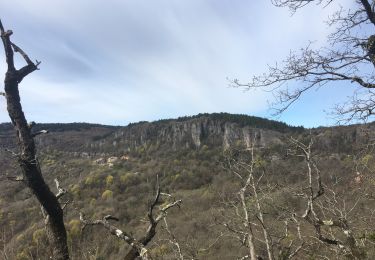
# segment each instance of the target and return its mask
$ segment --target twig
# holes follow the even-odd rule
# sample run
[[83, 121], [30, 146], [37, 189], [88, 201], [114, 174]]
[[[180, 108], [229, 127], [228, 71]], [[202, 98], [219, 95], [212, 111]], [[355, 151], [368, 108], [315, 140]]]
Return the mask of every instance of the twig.
[[8, 153], [10, 153], [13, 157], [20, 158], [20, 154], [14, 152], [7, 148], [4, 148], [3, 150]]
[[87, 220], [82, 212], [80, 212], [80, 219], [81, 223], [83, 223], [82, 231], [88, 226], [98, 225], [102, 225], [103, 226], [113, 235], [124, 241], [137, 251], [143, 260], [151, 259], [151, 258], [148, 253], [148, 251], [143, 244], [138, 241], [133, 237], [125, 232], [114, 226], [109, 223], [109, 220], [114, 220], [118, 219], [109, 215], [105, 216], [102, 220], [95, 220], [93, 221]]
[[152, 259], [148, 254], [146, 247], [149, 242], [153, 239], [156, 234], [156, 228], [159, 222], [164, 219], [167, 214], [168, 210], [175, 206], [180, 207], [182, 200], [176, 200], [167, 204], [163, 207], [159, 208], [159, 212], [155, 218], [156, 205], [160, 202], [160, 196], [165, 195], [171, 198], [172, 196], [161, 192], [159, 181], [157, 175], [156, 188], [156, 193], [154, 198], [149, 207], [147, 214], [149, 224], [145, 233], [144, 236], [139, 239], [134, 238], [129, 234], [124, 231], [117, 228], [109, 223], [109, 220], [119, 221], [119, 219], [112, 216], [108, 215], [99, 220], [90, 221], [85, 219], [83, 213], [80, 213], [80, 219], [83, 224], [82, 229], [83, 230], [89, 225], [101, 225], [105, 227], [111, 234], [116, 236], [120, 239], [123, 240], [133, 248], [125, 255], [125, 259], [134, 259], [138, 256], [141, 256], [142, 259]]
[[17, 52], [21, 54], [21, 55], [25, 60], [28, 65], [31, 65], [37, 67], [42, 63], [40, 61], [36, 61], [36, 63], [32, 62], [31, 60], [25, 52], [19, 47], [16, 44], [12, 43], [11, 44], [14, 50], [14, 52]]
[[32, 137], [35, 137], [42, 134], [46, 134], [50, 132], [47, 130], [40, 130], [40, 131], [33, 133], [32, 132]]
[[56, 193], [56, 198], [58, 199], [62, 197], [63, 195], [67, 193], [67, 191], [65, 189], [61, 188], [60, 184], [57, 178], [54, 179], [56, 186], [56, 187], [58, 191], [57, 195]]
[[24, 177], [22, 176], [7, 176], [6, 178], [9, 180], [13, 181], [22, 182], [24, 181]]

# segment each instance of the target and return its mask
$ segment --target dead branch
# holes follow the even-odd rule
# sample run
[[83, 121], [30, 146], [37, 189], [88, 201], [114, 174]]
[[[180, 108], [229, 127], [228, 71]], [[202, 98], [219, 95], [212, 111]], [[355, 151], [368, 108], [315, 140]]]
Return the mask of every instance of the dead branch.
[[58, 191], [57, 195], [56, 193], [56, 198], [58, 199], [60, 198], [67, 193], [67, 191], [61, 187], [59, 182], [57, 178], [54, 179], [56, 186], [56, 187]]
[[130, 235], [111, 224], [110, 224], [109, 220], [116, 220], [118, 219], [113, 217], [109, 215], [108, 215], [104, 217], [100, 220], [96, 220], [92, 221], [85, 219], [85, 218], [84, 214], [80, 212], [80, 219], [81, 223], [83, 223], [82, 231], [88, 226], [101, 225], [105, 227], [110, 233], [111, 234], [126, 242], [128, 244], [135, 250], [137, 251], [139, 256], [144, 260], [152, 259], [149, 255], [148, 251], [143, 244], [138, 241]]
[[[125, 231], [121, 230], [114, 225], [110, 224], [109, 220], [113, 220], [118, 221], [118, 219], [110, 215], [106, 216], [102, 219], [98, 220], [87, 220], [82, 212], [80, 215], [80, 219], [83, 225], [82, 230], [84, 230], [88, 226], [101, 225], [105, 227], [111, 234], [126, 242], [131, 248], [124, 258], [126, 260], [133, 260], [140, 256], [143, 259], [151, 259], [146, 247], [156, 234], [156, 230], [158, 223], [166, 217], [169, 210], [174, 207], [180, 207], [182, 200], [174, 200], [168, 203], [164, 206], [158, 208], [158, 214], [155, 213], [157, 204], [160, 202], [160, 196], [165, 194], [161, 192], [159, 181], [157, 175], [156, 193], [154, 198], [149, 207], [147, 214], [148, 221], [149, 223], [144, 235], [138, 239], [135, 238]], [[172, 196], [168, 194], [167, 198], [172, 198]]]
[[36, 137], [36, 136], [49, 133], [49, 131], [47, 130], [40, 130], [40, 131], [33, 133], [32, 132], [32, 137]]
[[286, 259], [291, 259], [297, 255], [302, 249], [304, 245], [301, 237], [300, 242], [296, 245], [291, 241], [287, 247], [282, 241], [286, 239], [286, 235], [278, 240], [273, 240], [270, 231], [271, 229], [265, 218], [263, 202], [265, 198], [272, 199], [270, 195], [265, 190], [273, 190], [274, 186], [267, 183], [266, 170], [263, 166], [258, 166], [255, 155], [255, 148], [252, 147], [244, 151], [242, 155], [233, 156], [233, 158], [225, 158], [230, 171], [241, 180], [241, 186], [239, 191], [237, 200], [224, 203], [232, 209], [232, 215], [228, 215], [231, 211], [225, 210], [221, 211], [224, 221], [219, 221], [220, 225], [224, 226], [230, 235], [241, 243], [241, 245], [246, 247], [248, 251], [244, 259], [258, 259], [256, 249], [260, 247], [255, 244], [258, 241], [262, 246], [263, 251], [267, 254], [267, 259], [275, 259], [275, 250], [277, 248], [283, 252], [283, 257], [290, 257]]
[[9, 149], [5, 148], [3, 150], [8, 153], [13, 157], [17, 159], [21, 158], [20, 157], [20, 154], [17, 153]]
[[[291, 142], [295, 145], [297, 150], [301, 151], [304, 157], [307, 168], [308, 190], [309, 191], [306, 195], [307, 200], [305, 213], [300, 216], [314, 227], [314, 228], [317, 239], [327, 245], [332, 246], [337, 246], [338, 248], [347, 252], [355, 259], [362, 259], [361, 251], [359, 249], [355, 238], [347, 220], [343, 214], [337, 219], [331, 218], [326, 220], [321, 214], [324, 214], [323, 206], [319, 206], [323, 209], [322, 213], [318, 213], [315, 209], [318, 200], [325, 192], [321, 180], [320, 172], [315, 162], [313, 161], [312, 156], [311, 147], [313, 143], [312, 138], [307, 146], [299, 141], [292, 138]], [[347, 240], [343, 241], [331, 235], [332, 238], [325, 236], [322, 231], [325, 228], [338, 228], [345, 236]], [[336, 202], [328, 204], [327, 211], [335, 210]], [[315, 172], [317, 183], [316, 187], [314, 186], [312, 181], [314, 172]], [[295, 215], [292, 219], [296, 221]]]
[[9, 180], [19, 182], [24, 182], [24, 180], [25, 180], [23, 176], [7, 176], [6, 178]]
[[174, 234], [170, 231], [168, 224], [167, 219], [168, 218], [164, 217], [164, 228], [170, 237], [169, 242], [176, 248], [175, 252], [176, 252], [177, 259], [184, 260], [184, 257], [182, 253], [181, 247], [177, 239]]
[[[50, 240], [52, 248], [52, 254], [51, 258], [58, 260], [69, 260], [69, 255], [67, 241], [67, 236], [63, 218], [63, 211], [57, 197], [53, 194], [43, 178], [36, 156], [36, 151], [34, 139], [22, 109], [19, 91], [19, 83], [29, 74], [38, 69], [39, 62], [33, 63], [23, 50], [10, 41], [10, 36], [14, 33], [10, 30], [5, 31], [0, 19], [0, 31], [5, 53], [7, 67], [7, 71], [5, 75], [4, 87], [8, 113], [15, 130], [18, 142], [18, 146], [20, 151], [17, 157], [19, 165], [22, 170], [23, 175], [25, 179], [25, 183], [35, 195], [49, 219], [48, 224], [48, 229], [51, 235]], [[15, 69], [14, 58], [14, 52], [18, 52], [23, 57], [27, 64], [20, 69]]]

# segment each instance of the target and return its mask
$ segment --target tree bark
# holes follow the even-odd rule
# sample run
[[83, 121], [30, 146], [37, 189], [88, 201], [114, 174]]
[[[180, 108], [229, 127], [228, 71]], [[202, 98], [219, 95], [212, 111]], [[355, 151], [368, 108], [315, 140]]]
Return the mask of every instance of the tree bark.
[[[36, 157], [36, 151], [33, 136], [22, 109], [19, 91], [19, 84], [25, 76], [38, 69], [39, 61], [35, 65], [22, 50], [11, 42], [10, 37], [13, 31], [5, 31], [0, 21], [1, 36], [4, 47], [8, 68], [5, 77], [4, 86], [8, 112], [13, 125], [17, 133], [17, 138], [19, 150], [18, 162], [24, 176], [25, 184], [29, 187], [40, 203], [49, 217], [48, 228], [51, 235], [52, 259], [59, 260], [65, 260], [69, 259], [66, 230], [63, 219], [63, 211], [57, 197], [51, 191], [48, 186], [44, 181], [38, 161]], [[13, 60], [14, 51], [20, 53], [28, 64], [17, 71], [14, 66], [14, 58]]]

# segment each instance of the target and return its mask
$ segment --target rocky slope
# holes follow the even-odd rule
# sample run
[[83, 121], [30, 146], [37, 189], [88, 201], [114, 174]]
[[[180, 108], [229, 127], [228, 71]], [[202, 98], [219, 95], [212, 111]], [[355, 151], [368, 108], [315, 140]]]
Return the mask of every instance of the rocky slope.
[[[39, 124], [34, 130], [46, 129], [51, 132], [47, 135], [36, 137], [36, 144], [43, 149], [52, 149], [69, 152], [77, 152], [93, 154], [100, 153], [128, 152], [139, 147], [161, 146], [172, 150], [187, 149], [198, 149], [204, 146], [216, 147], [220, 146], [224, 149], [237, 145], [250, 146], [253, 141], [255, 145], [260, 147], [280, 143], [284, 135], [303, 131], [302, 127], [291, 127], [283, 123], [260, 118], [241, 115], [222, 114], [201, 114], [196, 116], [167, 120], [162, 120], [155, 122], [142, 122], [129, 125], [125, 127], [116, 127], [86, 124], [81, 123], [69, 124]], [[14, 133], [10, 124], [0, 124], [0, 146], [5, 147], [9, 147], [14, 146]]]
[[[203, 147], [220, 147], [224, 150], [234, 146], [249, 147], [253, 144], [256, 147], [267, 147], [284, 143], [285, 139], [293, 135], [307, 135], [312, 134], [317, 137], [317, 141], [324, 149], [340, 151], [351, 149], [353, 144], [364, 144], [375, 138], [374, 131], [374, 124], [345, 126], [327, 128], [305, 129], [301, 127], [293, 127], [280, 122], [250, 116], [221, 113], [214, 114], [200, 114], [196, 116], [152, 122], [141, 122], [122, 127], [80, 123], [64, 124], [40, 124], [35, 127], [34, 131], [45, 129], [49, 130], [49, 134], [37, 137], [36, 142], [39, 148], [46, 151], [53, 150], [95, 157], [104, 154], [123, 154], [138, 149], [166, 150], [199, 149]], [[15, 134], [10, 124], [0, 124], [0, 147], [7, 148], [15, 147]]]
[[289, 127], [285, 124], [255, 117], [225, 114], [203, 114], [193, 117], [180, 118], [175, 120], [164, 120], [152, 123], [144, 122], [135, 124], [119, 129], [112, 134], [100, 140], [91, 143], [90, 148], [99, 150], [104, 147], [108, 148], [108, 144], [120, 150], [129, 151], [138, 147], [147, 147], [152, 145], [169, 147], [174, 150], [183, 149], [198, 149], [205, 145], [208, 146], [220, 146], [226, 149], [232, 146], [242, 144], [248, 147], [254, 141], [256, 146], [265, 146], [280, 143], [281, 136], [287, 132], [291, 133], [303, 130], [301, 128]]

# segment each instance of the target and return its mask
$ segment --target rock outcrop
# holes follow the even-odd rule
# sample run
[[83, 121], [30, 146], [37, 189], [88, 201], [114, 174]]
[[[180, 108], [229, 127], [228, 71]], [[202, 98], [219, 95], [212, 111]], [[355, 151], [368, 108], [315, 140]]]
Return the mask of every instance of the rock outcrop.
[[263, 125], [248, 125], [226, 120], [225, 118], [215, 117], [208, 115], [201, 115], [203, 116], [173, 120], [166, 120], [152, 123], [144, 122], [135, 124], [119, 129], [111, 136], [109, 136], [105, 139], [92, 143], [91, 147], [100, 149], [115, 141], [117, 147], [125, 151], [129, 151], [138, 147], [148, 147], [152, 145], [162, 146], [166, 145], [171, 147], [175, 150], [180, 149], [198, 149], [204, 145], [213, 146], [221, 146], [224, 150], [232, 146], [236, 146], [240, 145], [249, 147], [253, 144], [259, 147], [281, 142], [282, 133], [275, 130], [264, 128]]

